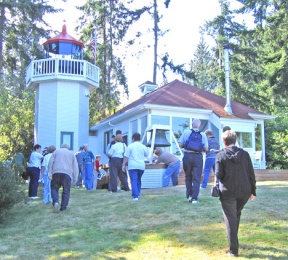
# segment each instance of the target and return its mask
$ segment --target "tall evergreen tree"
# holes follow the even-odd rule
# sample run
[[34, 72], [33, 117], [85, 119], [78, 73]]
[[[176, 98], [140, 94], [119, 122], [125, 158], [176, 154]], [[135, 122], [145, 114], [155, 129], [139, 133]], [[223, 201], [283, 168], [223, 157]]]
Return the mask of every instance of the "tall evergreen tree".
[[[288, 16], [287, 18], [288, 5], [287, 1], [275, 0], [271, 1], [265, 0], [238, 0], [243, 5], [235, 10], [230, 10], [229, 5], [230, 1], [225, 1], [221, 0], [222, 14], [207, 24], [207, 31], [214, 35], [217, 49], [219, 45], [219, 35], [226, 36], [226, 40], [231, 44], [231, 73], [232, 99], [240, 102], [267, 113], [271, 113], [277, 116], [275, 121], [266, 123], [266, 131], [270, 134], [266, 136], [267, 153], [266, 156], [269, 167], [281, 168], [288, 166], [287, 151], [287, 144], [285, 144], [287, 133], [287, 116], [288, 112], [287, 105], [287, 99], [288, 89], [287, 84], [288, 61], [287, 56]], [[244, 25], [239, 26], [232, 18], [237, 14], [248, 14], [254, 15], [254, 29], [249, 29]]]
[[[141, 15], [145, 12], [146, 8], [144, 7], [138, 10], [131, 10], [125, 5], [125, 1], [119, 0], [88, 0], [86, 4], [78, 9], [83, 10], [83, 15], [80, 19], [81, 24], [78, 29], [81, 29], [83, 35], [82, 39], [90, 44], [91, 36], [96, 28], [97, 36], [97, 42], [98, 48], [96, 65], [100, 68], [100, 85], [95, 92], [92, 93], [90, 100], [90, 121], [94, 123], [113, 113], [120, 103], [120, 92], [122, 92], [128, 97], [128, 90], [127, 79], [125, 73], [125, 69], [121, 57], [116, 56], [115, 49], [122, 43], [127, 31], [132, 24], [139, 19]], [[86, 54], [89, 60], [91, 52]]]
[[43, 17], [45, 13], [54, 13], [59, 11], [47, 3], [50, 1], [32, 0], [16, 0], [18, 1], [3, 0], [0, 4], [1, 17], [0, 20], [0, 72], [3, 85], [12, 89], [15, 95], [21, 96], [25, 86], [23, 79], [25, 78], [25, 71], [28, 65], [33, 58], [40, 58], [42, 54], [42, 50], [38, 39], [44, 38], [48, 38], [50, 31], [43, 28], [48, 24], [44, 21]]
[[202, 33], [200, 40], [194, 53], [194, 57], [190, 64], [190, 72], [194, 74], [195, 80], [192, 80], [186, 77], [185, 81], [191, 84], [195, 85], [200, 88], [211, 92], [211, 91], [217, 87], [217, 83], [218, 77], [217, 73], [218, 65], [217, 61], [211, 50], [209, 48], [205, 41], [203, 34]]
[[48, 25], [44, 20], [45, 13], [54, 13], [59, 11], [49, 4], [49, 0], [2, 0], [0, 3], [0, 10], [1, 14], [0, 21], [0, 113], [0, 160], [5, 160], [20, 150], [26, 155], [30, 152], [33, 145], [34, 101], [34, 93], [30, 90], [25, 90], [25, 72], [28, 65], [32, 59], [41, 58], [42, 51], [39, 41], [42, 38], [48, 38], [50, 31], [43, 28]]

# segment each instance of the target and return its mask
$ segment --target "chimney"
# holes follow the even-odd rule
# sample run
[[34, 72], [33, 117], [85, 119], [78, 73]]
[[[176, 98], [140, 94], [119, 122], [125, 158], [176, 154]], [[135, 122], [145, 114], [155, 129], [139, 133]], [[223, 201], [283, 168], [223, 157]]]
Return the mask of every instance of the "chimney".
[[224, 108], [225, 111], [229, 114], [233, 114], [231, 103], [230, 85], [230, 70], [229, 53], [229, 46], [230, 45], [226, 44], [224, 46], [225, 67], [225, 79], [226, 97], [226, 104]]
[[146, 82], [140, 85], [139, 88], [141, 92], [142, 97], [143, 96], [153, 91], [158, 88], [157, 84], [155, 84], [149, 81], [146, 81]]

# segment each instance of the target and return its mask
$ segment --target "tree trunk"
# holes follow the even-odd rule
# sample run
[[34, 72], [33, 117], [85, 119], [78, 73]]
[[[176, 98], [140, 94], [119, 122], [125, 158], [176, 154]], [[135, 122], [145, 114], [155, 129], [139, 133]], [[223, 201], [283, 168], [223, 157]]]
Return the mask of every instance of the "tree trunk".
[[154, 56], [153, 73], [153, 83], [156, 84], [157, 72], [157, 55], [158, 37], [158, 17], [157, 4], [157, 0], [154, 0], [154, 16], [153, 14], [154, 20]]
[[0, 13], [1, 11], [0, 22], [0, 79], [2, 83], [3, 75], [3, 49], [4, 35], [4, 31], [5, 15], [5, 7], [3, 6], [1, 6]]

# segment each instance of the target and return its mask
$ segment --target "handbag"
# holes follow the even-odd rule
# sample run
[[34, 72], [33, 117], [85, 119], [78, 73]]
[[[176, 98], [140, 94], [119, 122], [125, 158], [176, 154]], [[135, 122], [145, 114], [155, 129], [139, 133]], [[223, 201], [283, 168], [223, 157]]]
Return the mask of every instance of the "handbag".
[[220, 197], [219, 184], [220, 183], [216, 183], [216, 185], [215, 183], [211, 189], [211, 196], [214, 197]]

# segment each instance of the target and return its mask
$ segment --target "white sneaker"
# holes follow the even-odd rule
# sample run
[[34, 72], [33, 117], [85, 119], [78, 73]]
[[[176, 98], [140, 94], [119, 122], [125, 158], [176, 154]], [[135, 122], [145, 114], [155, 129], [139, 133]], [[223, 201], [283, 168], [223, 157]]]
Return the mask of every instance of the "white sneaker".
[[32, 196], [34, 197], [29, 197], [29, 199], [34, 200], [41, 198], [37, 196]]
[[195, 199], [193, 199], [192, 202], [192, 204], [199, 204], [199, 201]]
[[59, 213], [60, 211], [60, 207], [59, 203], [56, 202], [53, 207], [53, 212], [55, 213]]
[[191, 195], [188, 199], [188, 203], [189, 201], [191, 204], [192, 200], [192, 198]]
[[131, 199], [134, 201], [138, 201], [140, 199], [136, 198]]

